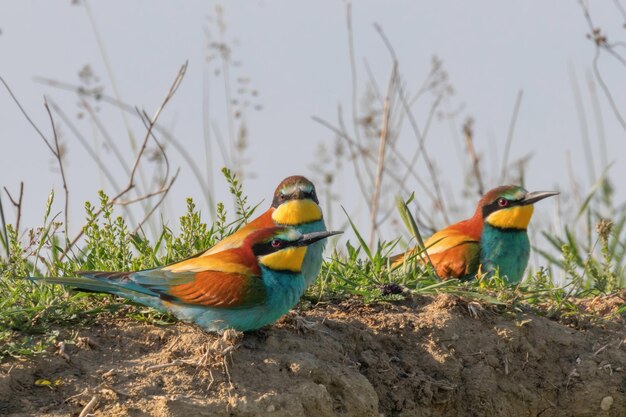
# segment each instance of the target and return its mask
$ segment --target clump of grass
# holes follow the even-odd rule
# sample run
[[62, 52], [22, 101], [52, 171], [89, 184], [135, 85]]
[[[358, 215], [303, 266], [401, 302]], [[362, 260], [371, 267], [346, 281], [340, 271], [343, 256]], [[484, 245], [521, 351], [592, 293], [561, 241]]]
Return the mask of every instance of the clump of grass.
[[[318, 285], [309, 292], [313, 296], [335, 298], [356, 295], [362, 297], [365, 302], [403, 300], [407, 295], [445, 293], [482, 299], [497, 304], [503, 303], [493, 293], [497, 287], [504, 295], [507, 291], [503, 280], [496, 278], [488, 283], [475, 281], [465, 282], [454, 279], [442, 281], [430, 266], [419, 259], [427, 259], [424, 251], [417, 251], [401, 265], [393, 266], [390, 260], [391, 255], [399, 251], [398, 247], [399, 239], [388, 242], [378, 242], [375, 248], [368, 247], [359, 230], [348, 216], [349, 223], [358, 241], [357, 247], [348, 240], [343, 254], [335, 249], [330, 258], [324, 262]], [[415, 221], [409, 216], [407, 204], [411, 202], [412, 197], [407, 201], [398, 204], [402, 216], [410, 230], [423, 247], [423, 242]]]
[[563, 237], [553, 236], [545, 232], [543, 233], [556, 255], [545, 250], [537, 249], [549, 264], [562, 272], [564, 281], [571, 284], [571, 293], [585, 295], [610, 294], [626, 287], [626, 205], [613, 205], [613, 190], [605, 178], [600, 184], [606, 184], [594, 189], [586, 198], [576, 218], [583, 221], [582, 225], [575, 224], [564, 227]]

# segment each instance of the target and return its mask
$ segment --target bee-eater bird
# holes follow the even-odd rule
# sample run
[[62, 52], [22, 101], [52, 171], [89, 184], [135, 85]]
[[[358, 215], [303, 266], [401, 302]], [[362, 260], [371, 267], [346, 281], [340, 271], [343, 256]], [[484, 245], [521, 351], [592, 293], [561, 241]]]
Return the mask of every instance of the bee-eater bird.
[[[326, 231], [326, 227], [315, 188], [312, 182], [302, 176], [291, 176], [286, 178], [279, 184], [274, 193], [272, 203], [269, 209], [231, 235], [227, 237], [205, 252], [202, 256], [210, 255], [229, 248], [238, 247], [250, 233], [261, 228], [277, 226], [291, 226], [303, 234]], [[307, 287], [313, 283], [319, 273], [322, 262], [322, 256], [326, 241], [322, 240], [311, 245], [307, 248], [302, 267], [302, 271]]]
[[[528, 192], [520, 186], [507, 185], [492, 189], [481, 198], [472, 217], [449, 226], [435, 233], [424, 242], [426, 252], [439, 276], [444, 279], [449, 278], [470, 279], [475, 277], [479, 271], [483, 277], [490, 277], [497, 271], [507, 284], [516, 284], [521, 281], [529, 259], [530, 247], [527, 230], [534, 209], [533, 204], [545, 198], [559, 194], [558, 192]], [[409, 255], [418, 256], [415, 248], [391, 258], [393, 267], [402, 264]]]
[[207, 331], [218, 331], [229, 328], [241, 331], [253, 330], [274, 322], [296, 304], [307, 288], [302, 269], [308, 246], [340, 232], [325, 231], [302, 234], [292, 227], [271, 227], [257, 230], [249, 234], [238, 247], [226, 249], [214, 254], [193, 257], [167, 266], [135, 272], [81, 272], [78, 277], [29, 278], [34, 280], [70, 286], [89, 291], [111, 293], [174, 315], [181, 320], [194, 323]]

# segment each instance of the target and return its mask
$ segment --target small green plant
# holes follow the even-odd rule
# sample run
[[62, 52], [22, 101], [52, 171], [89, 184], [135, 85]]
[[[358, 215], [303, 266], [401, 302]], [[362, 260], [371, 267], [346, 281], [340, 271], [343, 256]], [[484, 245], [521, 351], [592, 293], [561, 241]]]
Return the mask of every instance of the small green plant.
[[585, 233], [575, 232], [576, 224], [572, 226], [565, 226], [563, 233], [565, 237], [553, 236], [544, 232], [544, 236], [552, 246], [553, 252], [537, 249], [540, 254], [552, 265], [561, 270], [564, 275], [564, 281], [571, 283], [572, 287], [571, 293], [600, 294], [609, 294], [626, 287], [626, 222], [626, 206], [614, 206], [612, 202], [613, 191], [606, 181], [600, 181], [605, 185], [594, 189], [589, 195], [579, 211], [577, 218], [584, 221], [583, 229]]

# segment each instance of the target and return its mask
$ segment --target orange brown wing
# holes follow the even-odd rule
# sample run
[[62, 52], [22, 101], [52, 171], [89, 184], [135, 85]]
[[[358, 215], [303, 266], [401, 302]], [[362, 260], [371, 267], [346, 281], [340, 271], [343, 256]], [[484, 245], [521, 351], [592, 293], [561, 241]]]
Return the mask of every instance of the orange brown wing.
[[469, 275], [477, 272], [479, 263], [480, 249], [478, 242], [474, 241], [467, 241], [456, 246], [429, 256], [438, 274], [442, 278], [463, 278]]
[[[461, 231], [454, 227], [449, 227], [435, 233], [424, 242], [428, 254], [439, 276], [443, 278], [462, 278], [477, 271], [479, 263], [480, 251], [479, 240]], [[417, 249], [411, 249], [406, 252], [395, 256], [391, 258], [392, 263], [392, 267], [398, 266], [411, 256], [417, 256]], [[417, 257], [422, 263], [421, 257]]]
[[266, 290], [262, 280], [257, 276], [247, 276], [242, 274], [213, 271], [197, 272], [193, 280], [187, 283], [171, 287], [164, 295], [166, 300], [198, 305], [217, 307], [246, 307], [261, 304], [266, 298]]
[[193, 305], [199, 305], [213, 307], [245, 307], [260, 304], [266, 299], [266, 288], [261, 276], [261, 272], [256, 259], [250, 248], [235, 248], [202, 257], [192, 258], [161, 268], [133, 273], [125, 278], [129, 282], [126, 286], [130, 288], [130, 284], [142, 287], [151, 291], [167, 301]]

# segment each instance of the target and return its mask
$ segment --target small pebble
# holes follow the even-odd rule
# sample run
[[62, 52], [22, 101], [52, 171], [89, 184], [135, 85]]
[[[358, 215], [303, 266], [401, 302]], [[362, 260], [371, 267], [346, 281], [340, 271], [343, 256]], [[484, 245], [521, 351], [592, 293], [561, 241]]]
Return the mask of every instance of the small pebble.
[[608, 411], [611, 407], [613, 403], [614, 399], [610, 396], [605, 396], [601, 401], [601, 402], [600, 406], [603, 411]]

